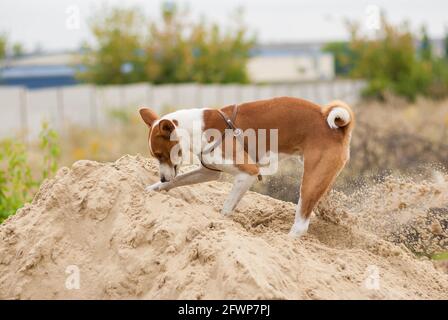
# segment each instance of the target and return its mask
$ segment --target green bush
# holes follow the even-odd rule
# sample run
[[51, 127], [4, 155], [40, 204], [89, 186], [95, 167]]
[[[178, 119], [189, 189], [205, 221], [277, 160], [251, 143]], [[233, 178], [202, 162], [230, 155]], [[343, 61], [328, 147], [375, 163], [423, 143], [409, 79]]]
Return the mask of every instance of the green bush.
[[17, 142], [11, 139], [7, 139], [0, 142], [0, 161], [2, 165], [0, 172], [0, 222], [1, 222], [16, 211], [19, 208], [27, 201], [29, 201], [30, 197], [29, 191], [33, 189], [36, 185], [35, 181], [32, 179], [30, 166], [27, 162], [27, 156], [25, 147], [23, 143]]
[[4, 59], [6, 55], [7, 42], [7, 38], [5, 34], [0, 34], [0, 60]]
[[422, 28], [422, 34], [419, 46], [416, 46], [418, 36], [412, 33], [407, 24], [397, 26], [388, 23], [383, 16], [381, 28], [374, 37], [361, 33], [359, 25], [354, 23], [350, 25], [351, 38], [350, 42], [339, 42], [329, 43], [324, 47], [324, 51], [333, 53], [335, 58], [336, 72], [339, 76], [347, 76], [366, 79], [368, 83], [364, 91], [364, 96], [382, 99], [389, 93], [405, 97], [412, 101], [419, 95], [435, 98], [443, 98], [448, 96], [448, 55], [444, 58], [437, 57], [432, 54], [431, 43], [425, 28]]
[[355, 53], [357, 60], [352, 72], [352, 76], [365, 78], [369, 80], [365, 95], [380, 98], [386, 93], [389, 92], [412, 99], [414, 99], [418, 93], [424, 93], [427, 89], [431, 81], [431, 69], [427, 61], [423, 61], [418, 58], [416, 49], [414, 43], [414, 38], [412, 34], [405, 25], [400, 27], [393, 26], [383, 19], [382, 23], [382, 27], [378, 35], [375, 39], [370, 39], [360, 35], [359, 31], [354, 29], [352, 33], [351, 48]]
[[37, 174], [37, 178], [33, 178], [32, 169], [28, 157], [27, 147], [24, 143], [11, 139], [5, 139], [0, 142], [0, 223], [15, 212], [27, 202], [31, 201], [36, 189], [44, 179], [48, 178], [50, 174], [54, 174], [57, 168], [57, 161], [59, 157], [59, 153], [58, 137], [56, 132], [48, 127], [48, 124], [44, 123], [39, 138], [39, 149], [42, 154], [42, 166]]
[[341, 76], [349, 76], [353, 69], [356, 60], [355, 53], [350, 47], [350, 43], [342, 41], [337, 42], [330, 42], [324, 45], [325, 46], [321, 49], [325, 52], [331, 53], [334, 56], [335, 70], [336, 75]]
[[78, 73], [77, 77], [83, 81], [99, 84], [118, 84], [138, 82], [165, 83], [197, 82], [202, 83], [243, 83], [248, 81], [246, 66], [250, 51], [254, 44], [254, 37], [249, 35], [242, 21], [240, 13], [230, 20], [229, 28], [223, 28], [215, 23], [209, 23], [204, 20], [197, 22], [191, 19], [187, 11], [179, 9], [177, 5], [166, 2], [162, 5], [161, 20], [150, 20], [137, 8], [103, 8], [93, 15], [90, 25], [90, 29], [94, 39], [94, 43], [86, 44], [81, 59], [81, 63], [85, 68]]

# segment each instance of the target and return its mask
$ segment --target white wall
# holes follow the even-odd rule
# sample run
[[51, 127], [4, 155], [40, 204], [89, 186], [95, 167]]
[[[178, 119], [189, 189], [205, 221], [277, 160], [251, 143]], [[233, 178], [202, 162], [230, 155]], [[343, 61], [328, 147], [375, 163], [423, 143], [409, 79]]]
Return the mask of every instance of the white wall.
[[107, 119], [107, 110], [113, 108], [138, 110], [140, 106], [148, 106], [160, 112], [168, 109], [176, 109], [198, 107], [216, 107], [268, 98], [276, 96], [292, 96], [307, 99], [320, 104], [324, 104], [334, 99], [341, 99], [353, 104], [358, 101], [360, 92], [364, 85], [362, 81], [339, 80], [331, 81], [267, 85], [210, 85], [188, 84], [152, 86], [147, 84], [137, 84], [121, 86], [107, 86], [99, 87], [84, 85], [37, 90], [28, 90], [18, 87], [0, 87], [0, 137], [12, 136], [22, 133], [29, 137], [36, 137], [40, 130], [42, 121], [49, 121], [52, 127], [61, 130], [68, 124], [74, 124], [87, 127], [103, 126]]

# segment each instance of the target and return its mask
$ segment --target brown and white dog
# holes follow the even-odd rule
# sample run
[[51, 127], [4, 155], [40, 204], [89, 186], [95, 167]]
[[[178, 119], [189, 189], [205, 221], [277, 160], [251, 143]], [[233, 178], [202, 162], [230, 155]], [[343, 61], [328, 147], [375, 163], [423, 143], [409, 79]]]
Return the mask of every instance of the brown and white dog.
[[[276, 150], [270, 150], [271, 144], [268, 138], [266, 150], [279, 156], [303, 156], [304, 168], [299, 200], [295, 216], [295, 221], [289, 234], [298, 237], [307, 231], [312, 210], [331, 185], [349, 159], [351, 133], [354, 126], [354, 114], [348, 105], [341, 101], [334, 101], [323, 107], [302, 99], [287, 97], [270, 99], [240, 104], [234, 125], [243, 130], [252, 129], [256, 131], [278, 129], [278, 138]], [[177, 131], [184, 130], [192, 137], [194, 133], [194, 123], [198, 124], [202, 132], [212, 129], [224, 132], [227, 125], [217, 109], [187, 109], [174, 112], [159, 118], [154, 111], [147, 108], [140, 108], [140, 115], [149, 128], [148, 140], [150, 152], [159, 161], [161, 181], [147, 187], [147, 190], [168, 190], [176, 187], [219, 179], [220, 172], [215, 169], [235, 175], [233, 187], [223, 206], [222, 212], [225, 216], [232, 212], [244, 194], [251, 186], [259, 175], [264, 175], [260, 162], [262, 156], [257, 155], [254, 161], [244, 161], [243, 163], [227, 162], [221, 165], [213, 163], [212, 169], [203, 153], [204, 139], [199, 147], [190, 145], [189, 150], [182, 150], [180, 139], [173, 138]], [[172, 151], [176, 146], [182, 152], [190, 151], [203, 159], [200, 168], [177, 176], [180, 160], [173, 160]], [[230, 118], [232, 115], [233, 105], [219, 109]], [[222, 158], [227, 156], [222, 152]]]

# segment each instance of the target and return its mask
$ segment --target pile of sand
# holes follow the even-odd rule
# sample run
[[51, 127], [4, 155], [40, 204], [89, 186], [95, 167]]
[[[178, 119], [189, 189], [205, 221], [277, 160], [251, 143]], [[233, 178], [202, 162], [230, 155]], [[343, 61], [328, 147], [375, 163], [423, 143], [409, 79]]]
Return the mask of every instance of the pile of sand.
[[[62, 168], [55, 178], [44, 183], [33, 201], [0, 226], [0, 298], [97, 298], [101, 299], [124, 298], [163, 299], [167, 298], [206, 299], [234, 298], [327, 299], [337, 298], [350, 299], [428, 298], [448, 299], [448, 275], [436, 270], [430, 260], [418, 258], [402, 245], [397, 245], [375, 232], [366, 231], [369, 219], [355, 210], [365, 210], [366, 203], [350, 206], [342, 194], [334, 193], [320, 205], [319, 217], [313, 217], [308, 234], [300, 239], [291, 239], [287, 234], [292, 222], [295, 208], [294, 204], [280, 201], [252, 192], [246, 195], [231, 218], [223, 218], [219, 212], [230, 185], [222, 181], [178, 188], [167, 193], [145, 192], [144, 187], [157, 179], [154, 163], [141, 157], [126, 156], [113, 163], [100, 163], [89, 161], [78, 161], [70, 168]], [[67, 287], [67, 278], [73, 276], [73, 268], [79, 270], [80, 288]], [[397, 203], [399, 212], [413, 207], [411, 199], [404, 199]], [[395, 206], [390, 194], [384, 193], [378, 207], [388, 207], [388, 201]], [[446, 237], [446, 225], [439, 230]]]

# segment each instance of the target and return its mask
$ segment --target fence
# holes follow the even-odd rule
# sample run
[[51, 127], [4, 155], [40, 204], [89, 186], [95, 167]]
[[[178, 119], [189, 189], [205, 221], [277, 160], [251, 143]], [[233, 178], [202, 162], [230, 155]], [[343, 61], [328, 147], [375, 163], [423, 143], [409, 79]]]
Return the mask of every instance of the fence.
[[13, 136], [19, 133], [24, 134], [29, 137], [35, 137], [39, 131], [43, 120], [48, 121], [52, 127], [62, 131], [67, 124], [72, 124], [88, 127], [101, 127], [107, 121], [106, 109], [127, 108], [132, 108], [136, 110], [140, 106], [149, 106], [160, 112], [166, 107], [175, 108], [210, 107], [221, 106], [277, 96], [292, 96], [307, 99], [322, 104], [338, 98], [353, 104], [357, 102], [361, 90], [364, 85], [363, 81], [339, 80], [333, 81], [286, 84], [254, 85], [210, 85], [190, 84], [160, 85], [156, 86], [144, 84], [99, 87], [83, 85], [36, 90], [29, 90], [19, 87], [0, 87], [0, 117], [2, 121], [0, 128], [0, 137]]

